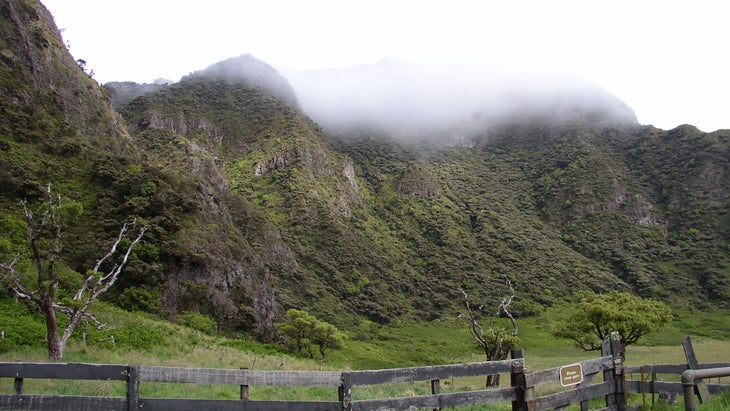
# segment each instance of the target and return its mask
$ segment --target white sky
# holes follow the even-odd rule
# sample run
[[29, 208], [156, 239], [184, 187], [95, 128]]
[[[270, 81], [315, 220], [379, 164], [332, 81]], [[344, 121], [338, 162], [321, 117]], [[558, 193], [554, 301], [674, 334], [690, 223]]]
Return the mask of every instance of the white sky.
[[581, 0], [520, 1], [516, 0], [442, 0], [376, 0], [358, 1], [336, 0], [41, 0], [52, 13], [74, 57], [85, 60], [99, 82], [130, 80], [143, 83], [159, 78], [175, 79], [219, 61], [248, 52], [278, 69], [332, 68], [374, 62], [384, 57], [398, 57], [419, 62], [460, 63], [567, 70], [588, 78], [625, 101], [636, 112], [639, 122], [669, 129], [688, 122], [707, 132], [730, 127], [730, 58], [727, 19], [730, 3], [720, 0], [664, 1], [621, 0], [603, 1]]

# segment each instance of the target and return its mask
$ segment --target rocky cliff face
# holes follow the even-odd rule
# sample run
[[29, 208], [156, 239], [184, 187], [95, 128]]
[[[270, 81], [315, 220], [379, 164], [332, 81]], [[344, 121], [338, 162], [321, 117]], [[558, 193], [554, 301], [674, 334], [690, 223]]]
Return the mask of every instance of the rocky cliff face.
[[[19, 0], [7, 0], [0, 3], [0, 12], [3, 17], [0, 28], [2, 36], [0, 42], [3, 52], [0, 56], [3, 83], [2, 103], [8, 111], [19, 111], [41, 117], [41, 108], [53, 108], [45, 115], [52, 118], [38, 119], [42, 122], [57, 121], [72, 129], [66, 132], [75, 132], [87, 137], [105, 140], [107, 144], [120, 144], [126, 133], [104, 90], [82, 68], [83, 62], [75, 62], [67, 50], [49, 12], [38, 2]], [[24, 126], [33, 127], [30, 122]]]
[[[170, 253], [178, 256], [168, 262], [169, 271], [163, 293], [163, 303], [172, 314], [190, 309], [179, 303], [189, 291], [178, 284], [206, 286], [212, 304], [204, 310], [234, 327], [244, 327], [237, 318], [254, 310], [260, 334], [273, 328], [271, 322], [278, 313], [278, 301], [294, 301], [300, 298], [294, 294], [295, 279], [304, 275], [297, 253], [285, 238], [290, 224], [302, 224], [314, 218], [324, 221], [348, 217], [361, 201], [352, 162], [332, 149], [317, 126], [299, 112], [291, 89], [283, 86], [286, 82], [268, 66], [247, 56], [206, 68], [185, 78], [178, 83], [139, 97], [121, 108], [131, 132], [153, 162], [189, 175], [197, 184], [196, 201], [199, 208], [194, 224], [181, 230], [177, 239], [187, 248]], [[194, 264], [185, 261], [190, 252], [203, 254], [203, 258]]]

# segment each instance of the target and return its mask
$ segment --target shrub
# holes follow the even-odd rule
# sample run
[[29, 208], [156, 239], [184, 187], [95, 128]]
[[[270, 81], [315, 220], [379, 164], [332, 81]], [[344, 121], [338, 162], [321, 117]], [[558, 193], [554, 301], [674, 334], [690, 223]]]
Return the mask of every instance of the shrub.
[[214, 334], [217, 328], [217, 323], [210, 317], [206, 315], [198, 313], [191, 312], [187, 312], [182, 314], [178, 316], [178, 324], [183, 326], [203, 332], [207, 334]]
[[160, 345], [165, 343], [165, 330], [154, 328], [148, 324], [136, 324], [126, 323], [118, 328], [111, 331], [110, 334], [114, 336], [115, 346], [132, 349], [149, 349], [156, 345]]
[[46, 328], [42, 318], [36, 313], [32, 313], [24, 303], [11, 301], [13, 300], [0, 300], [0, 324], [1, 330], [4, 334], [4, 338], [0, 338], [0, 353], [10, 351], [23, 346], [41, 347], [46, 344]]
[[118, 299], [117, 305], [129, 311], [141, 311], [153, 313], [158, 311], [160, 301], [159, 298], [159, 292], [155, 290], [151, 290], [137, 287], [132, 287], [125, 289]]

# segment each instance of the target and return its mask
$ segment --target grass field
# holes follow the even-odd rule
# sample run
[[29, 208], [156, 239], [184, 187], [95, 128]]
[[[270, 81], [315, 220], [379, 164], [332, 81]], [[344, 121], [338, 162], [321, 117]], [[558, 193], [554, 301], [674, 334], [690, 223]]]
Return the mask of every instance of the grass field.
[[[327, 363], [293, 355], [276, 346], [266, 345], [243, 339], [232, 339], [217, 335], [208, 335], [140, 314], [129, 313], [100, 303], [96, 310], [98, 316], [113, 327], [111, 333], [117, 336], [114, 343], [89, 330], [85, 342], [80, 338], [73, 339], [64, 358], [65, 362], [155, 365], [266, 370], [345, 370], [390, 368], [483, 361], [483, 357], [463, 324], [453, 320], [424, 323], [405, 323], [387, 327], [369, 323], [358, 324], [349, 331], [350, 339], [344, 348], [332, 353]], [[699, 362], [730, 362], [730, 318], [725, 311], [709, 312], [677, 313], [676, 320], [660, 331], [645, 338], [640, 345], [629, 346], [626, 353], [626, 365], [673, 364], [686, 363], [681, 343], [686, 335], [691, 335]], [[550, 334], [551, 326], [562, 314], [560, 308], [554, 308], [537, 317], [521, 319], [519, 323], [526, 364], [530, 370], [542, 370], [597, 357], [599, 353], [582, 351], [566, 340], [557, 339]], [[141, 387], [141, 397], [237, 399], [240, 394], [238, 386], [227, 386], [145, 383]], [[125, 396], [125, 385], [120, 383], [30, 380], [25, 383], [24, 392], [52, 393], [70, 395]], [[323, 388], [294, 388], [250, 387], [251, 399], [336, 400], [336, 390]], [[426, 382], [421, 384], [396, 384], [386, 386], [360, 387], [353, 393], [355, 399], [406, 396], [429, 393], [430, 385]], [[47, 361], [42, 340], [23, 345], [7, 348], [0, 355], [0, 361]], [[3, 327], [21, 323], [29, 329], [34, 329], [32, 322], [40, 320], [17, 307], [5, 305], [0, 317]], [[442, 382], [443, 392], [482, 389], [484, 377], [455, 379]], [[0, 393], [12, 392], [14, 382], [10, 379], [0, 379]], [[509, 403], [503, 408], [496, 407], [459, 409], [509, 409]], [[682, 409], [662, 405], [665, 410]], [[6, 327], [6, 335], [14, 333], [12, 329]]]

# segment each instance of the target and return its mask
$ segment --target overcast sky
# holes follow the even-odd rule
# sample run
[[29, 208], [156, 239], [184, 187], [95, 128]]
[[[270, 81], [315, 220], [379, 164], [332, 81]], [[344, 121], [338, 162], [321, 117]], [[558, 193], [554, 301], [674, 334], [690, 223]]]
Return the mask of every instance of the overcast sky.
[[41, 0], [53, 15], [74, 57], [85, 60], [99, 82], [131, 80], [142, 83], [161, 78], [174, 80], [219, 61], [248, 52], [280, 70], [334, 68], [375, 62], [389, 56], [420, 62], [477, 64], [519, 70], [524, 68], [569, 71], [593, 81], [626, 102], [634, 110], [640, 123], [669, 129], [688, 122], [707, 132], [730, 127], [730, 55], [728, 49], [727, 17], [730, 5], [721, 0], [665, 1], [612, 0], [491, 1], [321, 0], [216, 0], [194, 1], [166, 0]]

